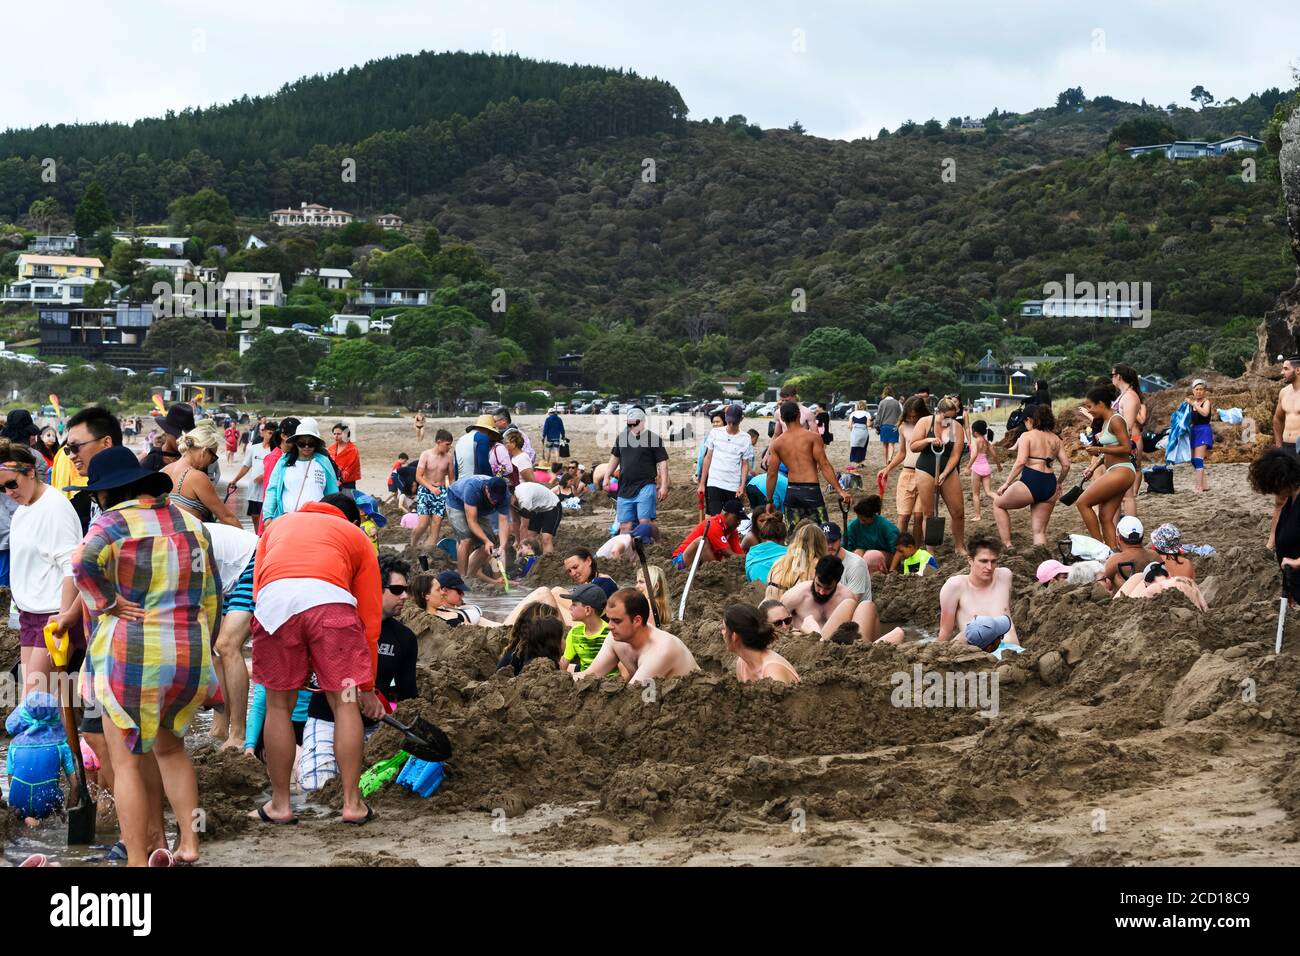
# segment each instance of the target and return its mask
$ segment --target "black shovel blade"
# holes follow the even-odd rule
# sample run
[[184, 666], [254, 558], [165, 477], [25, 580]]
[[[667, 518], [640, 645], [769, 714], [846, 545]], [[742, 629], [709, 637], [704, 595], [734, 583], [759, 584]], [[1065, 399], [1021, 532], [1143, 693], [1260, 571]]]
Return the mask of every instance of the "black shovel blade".
[[945, 527], [946, 519], [942, 517], [931, 517], [926, 521], [925, 528], [925, 543], [927, 547], [936, 547], [943, 544], [945, 535]]
[[67, 840], [69, 845], [90, 845], [96, 841], [96, 807], [90, 797], [87, 787], [82, 783], [78, 789], [78, 804], [67, 810], [68, 830]]
[[444, 731], [422, 718], [417, 718], [413, 727], [402, 723], [390, 715], [382, 718], [383, 722], [402, 732], [405, 737], [403, 747], [411, 756], [427, 761], [440, 762], [449, 759], [452, 753], [450, 741]]

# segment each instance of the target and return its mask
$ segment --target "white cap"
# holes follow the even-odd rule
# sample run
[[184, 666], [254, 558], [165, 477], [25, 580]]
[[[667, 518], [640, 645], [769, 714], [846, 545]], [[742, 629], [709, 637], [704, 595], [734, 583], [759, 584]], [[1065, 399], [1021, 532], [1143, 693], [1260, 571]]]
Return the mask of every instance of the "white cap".
[[318, 424], [315, 418], [307, 417], [300, 420], [298, 427], [292, 437], [296, 438], [305, 436], [320, 439], [321, 437]]
[[1137, 517], [1129, 515], [1122, 518], [1117, 525], [1117, 533], [1120, 538], [1130, 543], [1137, 543], [1141, 541], [1144, 531], [1143, 525]]
[[1195, 379], [1191, 384], [1191, 388], [1195, 388], [1199, 386], [1205, 386], [1207, 383], [1202, 379]]

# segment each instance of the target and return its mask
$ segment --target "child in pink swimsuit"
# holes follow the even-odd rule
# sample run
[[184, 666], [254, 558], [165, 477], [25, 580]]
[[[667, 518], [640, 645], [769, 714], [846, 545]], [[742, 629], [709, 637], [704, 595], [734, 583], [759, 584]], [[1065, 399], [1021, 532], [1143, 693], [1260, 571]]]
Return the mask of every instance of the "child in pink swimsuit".
[[969, 468], [971, 479], [972, 519], [977, 522], [981, 520], [981, 504], [982, 494], [987, 494], [991, 501], [993, 496], [990, 479], [991, 471], [989, 456], [998, 457], [991, 444], [991, 434], [985, 421], [979, 420], [972, 424], [972, 447], [973, 456]]

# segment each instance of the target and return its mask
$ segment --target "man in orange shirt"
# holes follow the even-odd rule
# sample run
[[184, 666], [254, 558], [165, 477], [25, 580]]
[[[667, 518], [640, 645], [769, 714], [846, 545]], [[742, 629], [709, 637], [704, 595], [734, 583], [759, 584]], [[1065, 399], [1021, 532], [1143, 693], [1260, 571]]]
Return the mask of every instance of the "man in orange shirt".
[[350, 430], [344, 423], [334, 425], [333, 431], [334, 443], [327, 448], [327, 452], [340, 471], [340, 489], [344, 491], [354, 491], [361, 476], [361, 466], [358, 449], [355, 443], [351, 441]]
[[252, 680], [266, 687], [265, 750], [272, 787], [272, 800], [249, 815], [266, 823], [297, 823], [288, 796], [296, 743], [291, 720], [297, 696], [313, 673], [335, 716], [335, 756], [343, 791], [343, 821], [359, 825], [374, 815], [359, 793], [363, 744], [362, 714], [376, 720], [385, 712], [373, 688], [382, 615], [381, 579], [375, 547], [360, 527], [360, 512], [350, 494], [339, 492], [275, 520], [260, 539], [255, 558]]

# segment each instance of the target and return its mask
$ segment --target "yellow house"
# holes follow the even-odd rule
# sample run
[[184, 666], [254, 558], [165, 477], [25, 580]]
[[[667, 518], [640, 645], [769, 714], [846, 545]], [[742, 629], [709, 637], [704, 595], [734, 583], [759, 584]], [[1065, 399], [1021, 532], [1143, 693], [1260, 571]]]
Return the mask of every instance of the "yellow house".
[[94, 258], [23, 253], [17, 257], [18, 279], [9, 285], [0, 296], [0, 302], [20, 302], [57, 301], [67, 303], [79, 303], [84, 299], [85, 289], [102, 278], [104, 268], [100, 259]]

